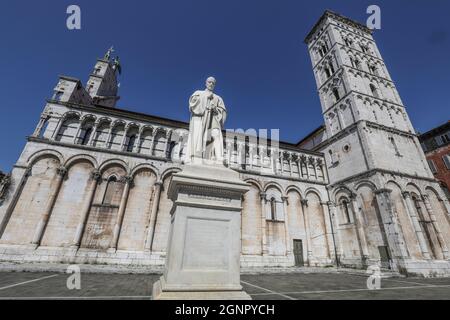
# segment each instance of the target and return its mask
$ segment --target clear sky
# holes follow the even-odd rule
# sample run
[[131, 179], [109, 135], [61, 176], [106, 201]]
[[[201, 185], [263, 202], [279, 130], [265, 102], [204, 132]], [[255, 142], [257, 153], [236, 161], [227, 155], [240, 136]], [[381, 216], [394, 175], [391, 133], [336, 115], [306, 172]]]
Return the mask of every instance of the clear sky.
[[[203, 88], [206, 76], [213, 75], [218, 79], [216, 92], [223, 97], [229, 111], [228, 128], [280, 129], [281, 140], [295, 143], [322, 123], [321, 110], [306, 45], [302, 41], [326, 8], [364, 23], [367, 19], [366, 8], [373, 3], [381, 6], [382, 29], [375, 32], [376, 40], [415, 127], [423, 132], [450, 119], [449, 103], [450, 81], [450, 0], [421, 1], [411, 0], [372, 1], [358, 0], [333, 1], [267, 0], [129, 0], [125, 1], [45, 0], [1, 0], [0, 5], [0, 73], [1, 103], [0, 126], [0, 170], [9, 172], [17, 160], [26, 141], [25, 137], [33, 132], [45, 104], [45, 99], [50, 97], [60, 74], [79, 78], [84, 84], [96, 61], [111, 45], [115, 46], [123, 64], [119, 107], [188, 122], [187, 102], [192, 91]], [[69, 31], [66, 27], [66, 8], [72, 4], [80, 5], [82, 12], [82, 31]]]

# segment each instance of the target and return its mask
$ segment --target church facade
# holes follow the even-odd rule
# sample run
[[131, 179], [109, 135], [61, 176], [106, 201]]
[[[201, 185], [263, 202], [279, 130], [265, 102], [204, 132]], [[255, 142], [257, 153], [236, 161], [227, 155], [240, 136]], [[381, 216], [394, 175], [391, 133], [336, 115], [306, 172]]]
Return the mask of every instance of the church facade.
[[[365, 26], [327, 10], [306, 38], [321, 101], [325, 124], [297, 145], [239, 133], [224, 135], [226, 165], [239, 172], [250, 188], [243, 201], [241, 237], [241, 266], [246, 267], [328, 266], [335, 265], [363, 268], [374, 265], [408, 274], [438, 275], [450, 273], [450, 206], [429, 168], [404, 106], [370, 32]], [[125, 265], [156, 267], [164, 266], [171, 223], [172, 202], [166, 193], [172, 174], [182, 170], [189, 124], [116, 108], [120, 62], [112, 59], [110, 50], [96, 65], [85, 88], [77, 78], [61, 77], [21, 155], [10, 175], [5, 175], [0, 186], [0, 261]]]

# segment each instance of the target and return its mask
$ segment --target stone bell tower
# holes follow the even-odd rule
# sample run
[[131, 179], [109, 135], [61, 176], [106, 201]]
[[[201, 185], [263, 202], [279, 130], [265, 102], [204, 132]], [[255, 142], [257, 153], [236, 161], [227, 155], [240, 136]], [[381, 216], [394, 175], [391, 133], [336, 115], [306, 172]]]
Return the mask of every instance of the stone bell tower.
[[[353, 175], [375, 169], [406, 173], [415, 176], [433, 178], [405, 108], [372, 36], [372, 31], [363, 25], [327, 10], [306, 39], [312, 62], [326, 128], [326, 135], [330, 142], [325, 151], [331, 164], [330, 169], [330, 179], [334, 183]], [[346, 161], [346, 155], [351, 155], [352, 161]]]
[[115, 50], [111, 47], [103, 58], [98, 60], [94, 68], [93, 72], [90, 76], [86, 88], [87, 91], [93, 100], [93, 104], [108, 107], [115, 107], [117, 102], [120, 98], [118, 95], [118, 89], [119, 87], [117, 77], [121, 72], [121, 67], [119, 57], [115, 57], [112, 61], [112, 54]]
[[[305, 39], [310, 54], [325, 123], [325, 131], [322, 141], [315, 149], [325, 154], [330, 180], [329, 188], [336, 217], [341, 219], [337, 228], [341, 238], [339, 250], [343, 258], [351, 264], [357, 264], [354, 253], [358, 252], [363, 266], [382, 262], [387, 267], [421, 273], [430, 271], [426, 264], [416, 263], [421, 260], [448, 259], [447, 241], [442, 236], [442, 228], [449, 229], [449, 224], [441, 226], [436, 221], [437, 213], [445, 219], [449, 209], [448, 203], [434, 206], [430, 204], [429, 197], [445, 198], [427, 164], [426, 159], [402, 101], [372, 35], [372, 31], [364, 25], [330, 11], [326, 11]], [[430, 256], [432, 250], [435, 254]]]

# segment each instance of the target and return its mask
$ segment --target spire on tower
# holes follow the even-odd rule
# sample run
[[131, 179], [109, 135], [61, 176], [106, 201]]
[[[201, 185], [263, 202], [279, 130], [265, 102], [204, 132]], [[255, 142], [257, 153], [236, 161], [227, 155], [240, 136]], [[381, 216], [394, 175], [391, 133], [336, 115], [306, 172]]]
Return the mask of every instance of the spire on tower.
[[121, 66], [118, 55], [112, 61], [112, 55], [115, 51], [114, 47], [111, 47], [106, 53], [103, 58], [98, 60], [95, 66], [94, 71], [89, 78], [86, 90], [92, 98], [94, 104], [102, 106], [115, 107], [116, 103], [120, 98], [118, 95], [118, 89], [117, 72], [121, 75]]

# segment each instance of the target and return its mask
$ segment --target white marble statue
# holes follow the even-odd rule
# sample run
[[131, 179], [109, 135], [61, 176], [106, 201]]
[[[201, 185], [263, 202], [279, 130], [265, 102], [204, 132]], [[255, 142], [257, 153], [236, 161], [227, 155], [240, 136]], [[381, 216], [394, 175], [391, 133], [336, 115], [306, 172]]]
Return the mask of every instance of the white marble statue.
[[193, 162], [194, 158], [210, 160], [220, 163], [223, 162], [224, 152], [223, 138], [222, 131], [226, 120], [227, 112], [222, 98], [213, 93], [216, 83], [215, 78], [209, 77], [206, 82], [206, 89], [203, 91], [197, 91], [190, 97], [189, 106], [191, 114], [190, 128], [185, 162], [189, 163]]

